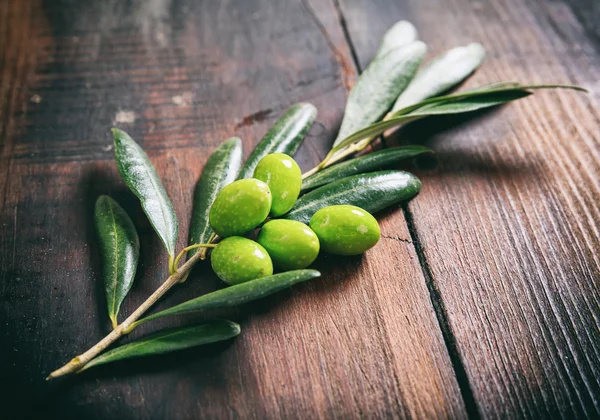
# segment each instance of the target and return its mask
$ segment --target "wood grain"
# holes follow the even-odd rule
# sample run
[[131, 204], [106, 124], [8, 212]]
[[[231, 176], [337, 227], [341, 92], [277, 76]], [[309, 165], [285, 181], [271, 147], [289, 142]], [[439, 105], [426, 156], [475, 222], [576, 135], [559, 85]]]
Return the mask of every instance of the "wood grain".
[[[233, 342], [88, 371], [82, 375], [49, 384], [42, 380], [48, 372], [99, 340], [108, 330], [91, 215], [96, 196], [106, 192], [123, 204], [141, 233], [141, 265], [129, 299], [123, 305], [122, 314], [130, 313], [166, 276], [166, 256], [135, 199], [120, 182], [112, 156], [110, 126], [126, 129], [147, 150], [169, 192], [181, 222], [180, 248], [185, 243], [194, 185], [212, 149], [232, 134], [243, 138], [246, 155], [286, 107], [298, 101], [310, 101], [319, 108], [319, 117], [298, 157], [305, 170], [318, 161], [332, 141], [341, 117], [347, 90], [357, 75], [336, 7], [329, 2], [287, 1], [135, 1], [14, 0], [0, 3], [1, 148], [0, 301], [3, 344], [0, 349], [3, 412], [11, 418], [224, 418], [326, 418], [465, 417], [465, 408], [406, 223], [398, 210], [381, 216], [384, 241], [362, 258], [340, 259], [323, 257], [316, 263], [324, 278], [232, 313], [214, 313], [242, 322], [243, 334]], [[222, 286], [208, 270], [200, 267], [189, 280], [160, 303], [161, 308]], [[174, 321], [165, 320], [142, 327], [136, 337]]]
[[401, 18], [413, 21], [433, 55], [453, 46], [479, 41], [489, 50], [487, 60], [468, 86], [503, 80], [514, 80], [530, 83], [556, 82], [582, 85], [590, 90], [589, 96], [565, 91], [545, 92], [474, 119], [434, 119], [406, 129], [387, 143], [423, 142], [437, 149], [439, 162], [436, 170], [420, 173], [425, 184], [422, 193], [406, 210], [412, 238], [416, 243], [442, 325], [449, 325], [445, 334], [453, 338], [459, 365], [463, 366], [480, 416], [507, 418], [597, 418], [600, 414], [600, 303], [599, 280], [600, 216], [597, 204], [600, 198], [600, 149], [598, 99], [599, 40], [590, 26], [596, 3], [585, 1], [557, 2], [511, 0], [502, 2], [440, 1], [341, 1], [341, 8], [359, 60], [366, 63], [373, 55], [383, 27]]

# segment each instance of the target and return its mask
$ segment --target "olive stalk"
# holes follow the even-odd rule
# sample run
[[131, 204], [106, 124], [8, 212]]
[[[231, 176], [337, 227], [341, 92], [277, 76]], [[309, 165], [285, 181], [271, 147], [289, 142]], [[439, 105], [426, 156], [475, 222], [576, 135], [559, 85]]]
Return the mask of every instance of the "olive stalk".
[[86, 364], [124, 335], [130, 332], [128, 328], [136, 321], [168, 291], [182, 279], [187, 276], [194, 266], [200, 259], [201, 253], [196, 253], [178, 270], [170, 275], [164, 283], [145, 301], [124, 321], [115, 328], [105, 337], [90, 349], [74, 358], [64, 366], [52, 372], [46, 379], [48, 380], [81, 370]]
[[[213, 232], [210, 236], [208, 241], [206, 242], [209, 244], [216, 244], [221, 238]], [[204, 248], [200, 251], [201, 257], [201, 259], [205, 261], [208, 249], [209, 248]]]
[[[200, 252], [199, 251], [201, 261], [206, 259], [208, 249], [215, 247], [217, 243], [222, 239], [213, 232], [210, 236], [206, 244], [199, 244], [191, 245], [183, 250], [180, 255], [187, 251], [199, 248], [202, 248]], [[188, 273], [180, 279], [180, 283], [186, 282], [189, 273]], [[179, 255], [178, 258], [182, 258]]]
[[209, 244], [197, 244], [191, 245], [181, 250], [181, 252], [176, 256], [174, 263], [174, 267], [176, 271], [178, 267], [180, 259], [182, 258], [184, 254], [191, 250], [201, 248], [212, 248], [216, 247], [216, 244], [212, 244], [208, 243]]
[[[174, 262], [174, 267], [176, 271], [178, 268], [180, 259], [182, 258], [185, 253], [191, 250], [202, 248], [200, 259], [203, 260], [205, 259], [205, 254], [208, 249], [216, 247], [216, 244], [210, 242], [217, 236], [213, 233], [209, 239], [209, 243], [205, 244], [194, 244], [187, 247], [182, 250], [177, 256]], [[179, 282], [182, 283], [186, 281], [189, 274], [189, 272], [184, 276], [182, 276]]]

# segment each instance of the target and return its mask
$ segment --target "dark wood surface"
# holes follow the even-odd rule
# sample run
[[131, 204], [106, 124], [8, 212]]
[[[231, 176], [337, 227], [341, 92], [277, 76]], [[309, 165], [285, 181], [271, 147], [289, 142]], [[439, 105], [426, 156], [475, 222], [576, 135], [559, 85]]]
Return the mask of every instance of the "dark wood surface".
[[597, 105], [600, 62], [597, 39], [590, 38], [584, 23], [578, 22], [579, 5], [542, 1], [454, 2], [454, 13], [440, 19], [427, 12], [448, 7], [444, 0], [391, 5], [386, 1], [371, 1], [366, 14], [361, 1], [343, 1], [349, 34], [357, 34], [354, 45], [361, 61], [371, 59], [380, 31], [361, 31], [375, 15], [392, 22], [403, 17], [413, 22], [434, 53], [477, 38], [489, 51], [484, 69], [469, 81], [470, 86], [502, 80], [518, 80], [536, 83], [551, 80], [587, 86], [592, 95], [574, 95], [568, 92], [544, 92], [448, 131], [429, 130], [430, 122], [404, 132], [399, 141], [425, 141], [438, 151], [439, 165], [434, 172], [423, 173], [424, 191], [405, 209], [413, 240], [420, 251], [423, 268], [438, 301], [438, 309], [454, 342], [452, 350], [458, 353], [478, 409], [485, 418], [501, 414], [510, 417], [600, 417], [600, 304], [598, 252], [600, 248], [598, 203], [600, 198], [600, 153], [599, 143], [600, 116]]
[[[0, 358], [2, 418], [407, 418], [498, 418], [600, 417], [600, 405], [599, 176], [600, 9], [592, 0], [420, 1], [415, 0], [249, 1], [99, 0], [93, 1], [9, 0], [0, 2]], [[130, 313], [167, 275], [164, 252], [135, 199], [121, 183], [114, 163], [109, 127], [125, 128], [147, 150], [166, 186], [181, 222], [180, 247], [185, 244], [193, 187], [210, 152], [230, 135], [242, 137], [246, 155], [286, 107], [298, 101], [313, 102], [320, 114], [297, 158], [304, 170], [313, 166], [326, 151], [340, 122], [348, 89], [370, 59], [384, 30], [400, 18], [414, 22], [432, 54], [472, 41], [480, 41], [489, 50], [486, 63], [467, 85], [503, 80], [575, 83], [590, 89], [590, 95], [544, 91], [513, 105], [471, 118], [437, 119], [408, 127], [386, 141], [387, 147], [403, 142], [426, 143], [438, 150], [438, 165], [417, 170], [424, 183], [423, 192], [407, 206], [380, 214], [384, 240], [362, 257], [343, 259], [322, 256], [315, 265], [324, 273], [322, 279], [234, 311], [206, 315], [227, 316], [241, 323], [244, 333], [233, 342], [105, 367], [50, 384], [43, 381], [48, 372], [96, 342], [109, 330], [91, 221], [96, 196], [107, 192], [124, 204], [141, 233], [142, 257], [138, 278], [121, 312]], [[222, 286], [207, 268], [199, 267], [187, 282], [168, 295], [160, 308]], [[199, 318], [190, 317], [153, 323], [134, 333], [135, 338], [161, 327]]]

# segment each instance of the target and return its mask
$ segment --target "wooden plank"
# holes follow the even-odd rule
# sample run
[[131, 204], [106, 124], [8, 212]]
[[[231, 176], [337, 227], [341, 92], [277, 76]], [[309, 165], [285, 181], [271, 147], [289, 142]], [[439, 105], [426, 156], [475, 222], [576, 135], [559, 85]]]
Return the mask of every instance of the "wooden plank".
[[[298, 157], [305, 170], [317, 162], [333, 139], [342, 114], [347, 90], [356, 72], [332, 3], [288, 1], [185, 2], [155, 1], [44, 2], [15, 0], [0, 3], [2, 116], [0, 300], [3, 345], [0, 349], [3, 413], [16, 417], [39, 415], [61, 418], [247, 418], [464, 417], [464, 406], [406, 224], [399, 212], [384, 215], [382, 226], [385, 239], [364, 257], [341, 259], [323, 257], [318, 263], [324, 278], [254, 305], [218, 315], [231, 317], [242, 323], [243, 335], [229, 343], [103, 368], [49, 384], [42, 379], [48, 372], [99, 340], [108, 330], [91, 218], [95, 198], [107, 192], [124, 205], [141, 232], [142, 256], [138, 279], [121, 312], [130, 313], [166, 276], [165, 254], [138, 205], [119, 179], [112, 156], [109, 128], [114, 125], [125, 129], [145, 147], [167, 187], [181, 221], [181, 232], [187, 232], [193, 186], [208, 155], [216, 145], [233, 134], [243, 137], [246, 155], [286, 106], [299, 101], [312, 101], [320, 110], [319, 117]], [[168, 295], [160, 307], [182, 301], [223, 285], [202, 267], [180, 289]], [[135, 336], [181, 320], [165, 320], [141, 329]], [[178, 246], [186, 244], [183, 233]]]
[[358, 58], [365, 63], [374, 55], [377, 39], [388, 25], [402, 18], [413, 22], [430, 48], [430, 56], [471, 41], [479, 41], [489, 50], [485, 65], [467, 85], [472, 86], [505, 79], [530, 83], [554, 82], [580, 84], [591, 90], [589, 96], [566, 91], [540, 92], [532, 97], [472, 120], [465, 118], [431, 120], [402, 131], [399, 137], [389, 142], [424, 142], [439, 151], [437, 169], [420, 173], [424, 182], [422, 194], [407, 207], [409, 224], [434, 295], [439, 297], [438, 312], [452, 336], [480, 415], [487, 417], [518, 418], [539, 417], [597, 417], [600, 413], [600, 294], [597, 283], [599, 278], [600, 216], [597, 204], [600, 198], [600, 149], [598, 100], [600, 93], [598, 78], [600, 43], [591, 25], [595, 1], [574, 0], [569, 3], [513, 0], [498, 2], [443, 1], [411, 2], [342, 0], [342, 9]]

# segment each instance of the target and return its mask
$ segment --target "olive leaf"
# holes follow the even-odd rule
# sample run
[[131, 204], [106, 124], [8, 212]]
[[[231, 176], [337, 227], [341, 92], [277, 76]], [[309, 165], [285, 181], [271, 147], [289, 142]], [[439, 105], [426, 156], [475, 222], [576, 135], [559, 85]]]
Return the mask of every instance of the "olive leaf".
[[283, 153], [293, 156], [300, 146], [316, 117], [317, 111], [313, 104], [307, 103], [298, 103], [290, 107], [265, 135], [255, 148], [248, 158], [240, 171], [239, 178], [245, 178], [252, 177], [254, 170], [261, 159], [268, 154], [273, 153]]
[[503, 81], [502, 85], [494, 84], [489, 88], [482, 87], [461, 93], [431, 98], [402, 109], [391, 115], [389, 119], [372, 124], [352, 134], [331, 149], [325, 159], [326, 160], [332, 156], [339, 150], [359, 142], [364, 139], [374, 137], [390, 129], [428, 116], [439, 115], [445, 115], [471, 112], [499, 105], [531, 95], [530, 90], [546, 88], [563, 88], [588, 92], [584, 89], [576, 86], [558, 85], [518, 85]]
[[582, 87], [571, 85], [551, 84], [529, 85], [522, 85], [516, 82], [497, 82], [491, 84], [482, 86], [461, 92], [430, 98], [401, 109], [393, 113], [391, 117], [402, 115], [412, 114], [418, 109], [426, 107], [431, 107], [440, 103], [451, 102], [459, 102], [471, 98], [481, 96], [485, 98], [490, 95], [494, 97], [495, 94], [521, 92], [532, 90], [547, 89], [569, 89], [587, 93], [588, 91]]
[[472, 43], [465, 46], [457, 47], [436, 58], [425, 68], [419, 71], [415, 77], [404, 91], [398, 98], [392, 108], [392, 113], [411, 105], [444, 92], [461, 82], [476, 70], [481, 64], [485, 56], [485, 49], [479, 43]]
[[140, 200], [142, 208], [165, 247], [170, 256], [174, 256], [178, 232], [178, 222], [171, 202], [158, 176], [154, 167], [146, 154], [138, 144], [125, 132], [117, 128], [113, 128], [116, 162], [121, 176], [128, 187]]
[[157, 355], [229, 339], [239, 335], [241, 330], [239, 325], [231, 321], [223, 320], [197, 326], [176, 328], [164, 331], [136, 341], [120, 346], [105, 353], [93, 359], [78, 372], [86, 370], [92, 367], [120, 360], [143, 356]]
[[405, 159], [410, 159], [426, 153], [433, 153], [432, 149], [422, 146], [412, 145], [410, 146], [403, 146], [370, 153], [335, 165], [324, 169], [307, 178], [303, 181], [302, 188], [304, 190], [312, 189], [352, 175], [368, 172], [386, 167]]
[[289, 271], [249, 281], [222, 289], [190, 300], [162, 311], [139, 320], [132, 325], [130, 329], [134, 328], [145, 322], [166, 316], [211, 309], [225, 308], [235, 306], [266, 297], [267, 296], [297, 284], [320, 276], [320, 272], [310, 269], [304, 269]]
[[428, 105], [424, 105], [418, 108], [416, 104], [411, 112], [405, 113], [401, 110], [397, 114], [392, 114], [391, 118], [375, 123], [363, 129], [356, 132], [341, 142], [330, 151], [326, 159], [342, 148], [348, 147], [366, 138], [372, 138], [381, 134], [390, 129], [428, 116], [471, 112], [478, 110], [503, 104], [510, 101], [522, 98], [532, 93], [525, 90], [511, 90], [509, 91], [487, 92], [481, 95], [469, 96], [453, 101], [442, 101]]
[[133, 223], [127, 214], [116, 201], [104, 195], [98, 198], [95, 205], [94, 220], [102, 260], [104, 284], [108, 309], [108, 314], [114, 329], [117, 325], [117, 316], [122, 303], [133, 284], [139, 257], [139, 238]]
[[466, 97], [457, 101], [452, 101], [442, 102], [428, 106], [422, 107], [408, 114], [412, 116], [422, 116], [445, 115], [461, 113], [472, 112], [491, 107], [497, 106], [512, 101], [526, 97], [534, 93], [527, 90], [511, 90], [507, 91], [490, 92], [485, 95]]
[[376, 212], [396, 203], [410, 199], [420, 191], [421, 183], [416, 176], [407, 172], [390, 170], [349, 176], [320, 187], [300, 197], [290, 212], [282, 218], [300, 221], [307, 224], [315, 212], [324, 207], [332, 205], [347, 204], [359, 207], [371, 213]]
[[[213, 231], [209, 223], [209, 211], [217, 195], [223, 187], [234, 181], [237, 177], [242, 161], [242, 144], [240, 138], [234, 137], [229, 139], [219, 146], [210, 156], [203, 170], [194, 192], [193, 213], [190, 224], [189, 245], [207, 243]], [[198, 251], [196, 248], [190, 251], [190, 257]]]
[[396, 99], [412, 79], [426, 51], [426, 45], [420, 41], [415, 41], [406, 46], [394, 49], [386, 54], [372, 61], [358, 79], [356, 84], [349, 93], [344, 115], [338, 135], [334, 142], [334, 146], [338, 145], [344, 138], [360, 129], [365, 127], [374, 122], [380, 120], [391, 107]]
[[410, 44], [418, 39], [418, 34], [416, 28], [409, 21], [399, 21], [392, 26], [383, 36], [379, 47], [374, 59], [380, 58], [382, 56], [397, 48]]

